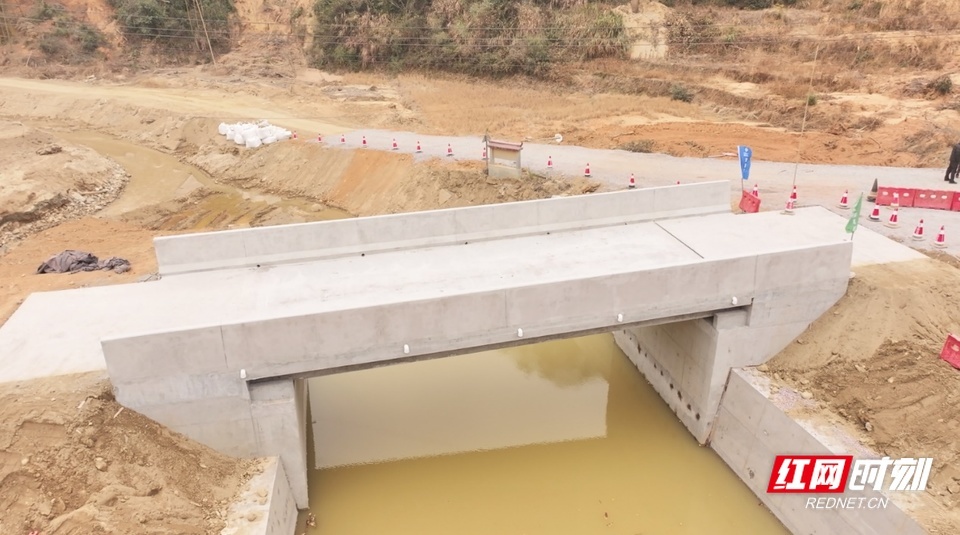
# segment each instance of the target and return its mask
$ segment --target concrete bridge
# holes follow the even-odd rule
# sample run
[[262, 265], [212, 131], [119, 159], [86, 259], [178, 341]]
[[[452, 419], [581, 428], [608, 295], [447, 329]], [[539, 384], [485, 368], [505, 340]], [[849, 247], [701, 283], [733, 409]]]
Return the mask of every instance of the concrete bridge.
[[306, 377], [615, 330], [619, 344], [642, 344], [645, 361], [636, 363], [701, 444], [708, 440], [730, 369], [759, 364], [773, 356], [837, 301], [846, 290], [853, 251], [840, 218], [821, 208], [801, 209], [791, 217], [774, 212], [746, 215], [731, 214], [728, 182], [724, 181], [476, 207], [159, 238], [154, 241], [162, 278], [154, 282], [32, 294], [0, 331], [0, 381], [107, 368], [119, 402], [173, 429], [228, 454], [240, 456], [279, 455], [300, 509], [307, 506]]

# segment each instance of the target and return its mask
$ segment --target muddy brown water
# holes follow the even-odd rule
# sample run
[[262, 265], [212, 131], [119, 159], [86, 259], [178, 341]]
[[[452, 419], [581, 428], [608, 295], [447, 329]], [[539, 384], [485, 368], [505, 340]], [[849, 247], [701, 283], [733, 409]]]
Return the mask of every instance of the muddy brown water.
[[202, 198], [196, 204], [187, 204], [163, 226], [177, 227], [177, 221], [189, 221], [190, 230], [207, 230], [224, 221], [240, 227], [261, 224], [276, 224], [338, 219], [353, 217], [349, 213], [323, 205], [307, 199], [293, 199], [239, 189], [220, 183], [199, 168], [179, 161], [175, 156], [96, 132], [82, 131], [58, 132], [58, 136], [78, 145], [86, 146], [120, 164], [129, 173], [130, 178], [119, 198], [101, 211], [100, 215], [118, 217], [154, 205], [182, 198], [201, 190], [212, 194]]
[[607, 334], [314, 378], [309, 383], [313, 428], [310, 463], [321, 466], [310, 473], [310, 506], [318, 521], [314, 533], [330, 535], [408, 534], [425, 535], [551, 534], [780, 535], [789, 533], [710, 448], [700, 447]]

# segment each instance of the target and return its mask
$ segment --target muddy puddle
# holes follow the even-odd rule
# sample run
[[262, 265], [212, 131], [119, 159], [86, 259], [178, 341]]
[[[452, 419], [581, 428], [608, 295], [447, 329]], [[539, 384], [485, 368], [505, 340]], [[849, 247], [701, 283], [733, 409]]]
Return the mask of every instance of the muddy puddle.
[[101, 211], [100, 215], [133, 221], [158, 230], [211, 230], [349, 218], [352, 214], [306, 199], [287, 199], [274, 195], [242, 190], [220, 183], [200, 169], [180, 161], [174, 156], [100, 133], [91, 131], [57, 132], [58, 136], [72, 143], [88, 147], [120, 164], [131, 176], [119, 198]]

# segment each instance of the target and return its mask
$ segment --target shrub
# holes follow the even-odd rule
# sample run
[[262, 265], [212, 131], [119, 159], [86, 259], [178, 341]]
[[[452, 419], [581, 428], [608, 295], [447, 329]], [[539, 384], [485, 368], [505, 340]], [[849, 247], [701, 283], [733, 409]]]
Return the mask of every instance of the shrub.
[[952, 79], [947, 75], [942, 75], [935, 79], [928, 84], [927, 88], [934, 93], [941, 96], [946, 95], [952, 92]]
[[163, 43], [168, 46], [181, 47], [196, 45], [205, 49], [207, 35], [214, 49], [222, 51], [228, 49], [230, 40], [229, 17], [235, 10], [231, 0], [200, 0], [206, 32], [204, 32], [196, 6], [193, 2], [176, 2], [164, 0], [109, 0], [115, 10], [115, 15], [121, 30], [127, 37], [135, 39], [148, 39]]
[[102, 34], [94, 28], [85, 24], [79, 25], [79, 27], [77, 32], [81, 50], [87, 53], [91, 53], [97, 50], [104, 41]]
[[654, 151], [655, 145], [655, 141], [648, 139], [642, 139], [624, 143], [619, 146], [618, 149], [638, 153], [650, 153]]
[[34, 17], [40, 20], [48, 20], [53, 18], [59, 13], [63, 11], [63, 7], [58, 5], [51, 5], [42, 0], [36, 5]]
[[675, 84], [671, 86], [669, 91], [671, 99], [684, 102], [692, 102], [694, 96], [692, 92], [687, 88], [681, 84]]
[[49, 57], [53, 57], [61, 55], [67, 48], [65, 40], [61, 37], [51, 34], [47, 34], [40, 38], [38, 43], [38, 47], [43, 54]]

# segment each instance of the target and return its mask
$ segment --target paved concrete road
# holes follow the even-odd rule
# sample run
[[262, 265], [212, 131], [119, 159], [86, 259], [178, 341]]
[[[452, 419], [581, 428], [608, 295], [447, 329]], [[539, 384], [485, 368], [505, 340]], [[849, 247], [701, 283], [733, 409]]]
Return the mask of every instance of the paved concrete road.
[[[763, 153], [754, 153], [749, 182], [740, 180], [740, 169], [737, 157], [699, 158], [680, 158], [659, 154], [646, 154], [615, 150], [595, 149], [552, 143], [525, 143], [522, 166], [534, 172], [562, 176], [582, 176], [588, 163], [593, 178], [604, 184], [605, 189], [625, 188], [631, 173], [635, 175], [638, 187], [662, 186], [677, 183], [730, 179], [732, 200], [738, 202], [742, 184], [748, 190], [759, 184], [762, 210], [781, 210], [795, 182], [798, 189], [798, 206], [821, 205], [841, 215], [851, 212], [837, 207], [844, 190], [848, 190], [851, 208], [862, 191], [865, 196], [861, 224], [887, 236], [902, 240], [914, 248], [932, 250], [938, 227], [946, 225], [947, 253], [960, 255], [960, 212], [902, 207], [900, 211], [900, 228], [894, 229], [886, 227], [891, 212], [881, 206], [881, 222], [870, 222], [867, 217], [873, 206], [865, 201], [875, 178], [881, 186], [960, 190], [960, 185], [952, 185], [943, 181], [944, 168], [931, 169], [801, 164], [762, 161]], [[481, 160], [483, 155], [482, 137], [425, 136], [409, 132], [358, 130], [345, 133], [345, 144], [340, 143], [340, 134], [325, 137], [323, 143], [332, 147], [361, 148], [363, 137], [367, 139], [367, 150], [391, 150], [393, 139], [398, 143], [398, 152], [415, 153], [416, 143], [421, 143], [422, 152], [415, 155], [418, 160], [433, 158], [457, 160]], [[910, 238], [921, 217], [924, 221], [925, 240], [916, 242]], [[730, 153], [735, 152], [737, 140], [731, 139]], [[446, 156], [448, 144], [453, 151], [453, 156]], [[547, 160], [552, 159], [553, 170], [547, 168]], [[944, 166], [948, 151], [944, 149]]]

